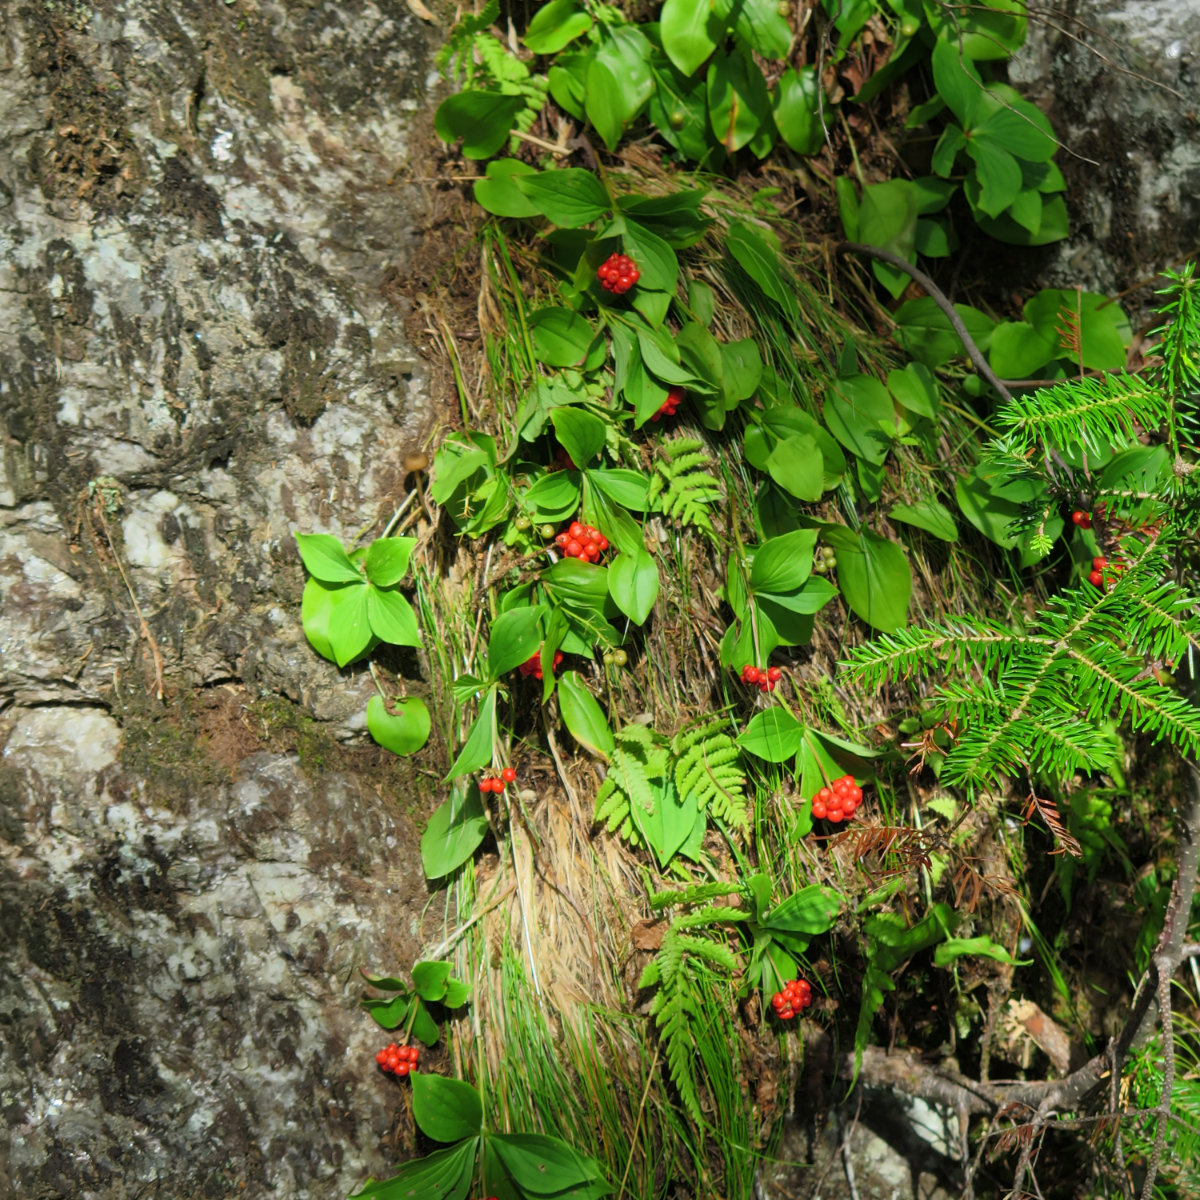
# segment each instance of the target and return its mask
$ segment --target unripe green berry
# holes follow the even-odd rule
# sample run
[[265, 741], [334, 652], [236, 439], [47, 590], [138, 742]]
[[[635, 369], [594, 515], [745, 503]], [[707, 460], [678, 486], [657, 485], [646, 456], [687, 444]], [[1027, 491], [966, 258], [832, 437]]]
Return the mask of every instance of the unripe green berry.
[[617, 649], [612, 655], [613, 664], [619, 667], [624, 667], [628, 661], [628, 656], [626, 651], [622, 649]]
[[820, 575], [828, 574], [828, 564], [823, 558], [817, 560], [814, 564], [813, 571]]
[[777, 11], [779, 16], [785, 18], [789, 17], [791, 14], [791, 7], [790, 3], [782, 2], [777, 5]]
[[672, 111], [669, 117], [669, 123], [673, 129], [679, 130], [685, 124], [686, 115], [682, 109], [677, 109]]
[[531, 520], [526, 516], [522, 515], [517, 517], [514, 522], [516, 529], [521, 532], [527, 532], [532, 526]]
[[828, 570], [834, 570], [837, 566], [837, 561], [836, 557], [831, 557], [826, 560], [826, 566]]
[[539, 527], [539, 535], [545, 539], [549, 539], [554, 537], [556, 533], [555, 527], [550, 524], [544, 524]]
[[821, 548], [821, 556], [827, 561], [836, 558], [836, 550], [834, 547], [826, 545]]

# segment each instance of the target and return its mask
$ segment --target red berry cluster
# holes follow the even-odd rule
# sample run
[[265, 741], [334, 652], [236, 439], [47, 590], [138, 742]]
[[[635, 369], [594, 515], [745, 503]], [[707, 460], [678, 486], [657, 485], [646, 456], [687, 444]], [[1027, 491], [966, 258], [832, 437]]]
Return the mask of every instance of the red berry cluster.
[[603, 288], [613, 294], [620, 295], [630, 290], [640, 277], [640, 273], [633, 260], [624, 254], [613, 253], [597, 270], [597, 275]]
[[596, 562], [600, 554], [610, 546], [608, 540], [595, 528], [576, 521], [571, 524], [568, 529], [556, 536], [555, 542], [567, 557], [572, 557], [591, 562]]
[[800, 1010], [810, 1005], [812, 1001], [812, 989], [807, 980], [799, 979], [787, 982], [782, 992], [776, 992], [772, 997], [772, 1006], [781, 1020], [792, 1020]]
[[406, 1076], [417, 1066], [419, 1051], [416, 1046], [402, 1046], [392, 1043], [376, 1055], [376, 1061], [384, 1072], [394, 1073], [399, 1076]]
[[1092, 559], [1092, 569], [1088, 576], [1089, 583], [1104, 590], [1107, 583], [1111, 581], [1112, 577], [1123, 572], [1125, 568], [1123, 564], [1117, 563], [1110, 564], [1108, 558], [1101, 556], [1097, 556]]
[[[527, 677], [532, 676], [539, 680], [543, 680], [544, 676], [541, 660], [541, 654], [540, 650], [518, 667], [521, 674]], [[553, 671], [556, 672], [564, 657], [562, 652], [556, 650], [553, 659]]]
[[498, 776], [485, 777], [479, 781], [479, 791], [485, 792], [501, 793], [507, 784], [516, 780], [517, 772], [513, 767], [505, 767], [500, 772]]
[[651, 422], [656, 422], [665, 416], [674, 416], [686, 393], [682, 387], [673, 387], [668, 390], [667, 398], [658, 411], [650, 417]]
[[782, 676], [782, 670], [777, 667], [771, 667], [764, 670], [752, 665], [747, 665], [742, 668], [741, 682], [758, 686], [760, 690], [765, 693], [773, 691]]
[[821, 787], [812, 800], [812, 817], [819, 819], [826, 819], [835, 824], [850, 819], [862, 802], [862, 791], [856, 784], [853, 775], [846, 775], [834, 781], [832, 786]]
[[1071, 515], [1072, 522], [1077, 526], [1083, 529], [1090, 529], [1092, 525], [1092, 515], [1081, 510], [1074, 510]]

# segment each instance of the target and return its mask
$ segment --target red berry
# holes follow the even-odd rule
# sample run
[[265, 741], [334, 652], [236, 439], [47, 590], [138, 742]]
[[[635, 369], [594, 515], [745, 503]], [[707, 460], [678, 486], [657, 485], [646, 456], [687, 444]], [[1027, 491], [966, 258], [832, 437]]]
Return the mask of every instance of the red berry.
[[785, 996], [783, 992], [776, 992], [772, 997], [771, 1002], [773, 1007], [777, 1010], [783, 1008], [786, 1002]]
[[566, 533], [560, 533], [555, 538], [555, 544], [561, 548], [565, 548], [570, 539]]
[[832, 807], [828, 809], [828, 819], [833, 823], [840, 823], [844, 818], [844, 810], [839, 807]]
[[517, 773], [515, 769], [511, 767], [505, 767], [501, 773], [501, 777], [504, 782], [511, 782], [515, 781], [517, 777]]
[[582, 545], [579, 540], [571, 539], [564, 548], [564, 555], [571, 557], [580, 557], [582, 554]]
[[820, 788], [816, 795], [816, 799], [826, 805], [832, 802], [834, 793], [828, 786]]
[[1090, 583], [1097, 587], [1103, 587], [1103, 575], [1101, 571], [1097, 570], [1093, 570], [1088, 574], [1088, 579]]
[[1074, 524], [1081, 527], [1086, 519], [1086, 514], [1081, 510], [1074, 510], [1071, 515], [1071, 519]]
[[407, 1062], [401, 1062], [395, 1069], [394, 1073], [402, 1077], [408, 1075], [413, 1067]]
[[767, 672], [767, 677], [770, 682], [776, 682], [781, 679], [783, 673], [781, 669], [777, 667], [770, 667]]
[[1104, 570], [1108, 565], [1108, 561], [1104, 556], [1093, 557], [1092, 566], [1094, 570]]
[[812, 816], [817, 819], [825, 819], [828, 814], [828, 809], [826, 804], [822, 801], [818, 800], [814, 800], [812, 804]]
[[583, 533], [585, 528], [582, 523], [578, 521], [574, 521], [568, 527], [567, 532], [570, 539], [578, 540]]

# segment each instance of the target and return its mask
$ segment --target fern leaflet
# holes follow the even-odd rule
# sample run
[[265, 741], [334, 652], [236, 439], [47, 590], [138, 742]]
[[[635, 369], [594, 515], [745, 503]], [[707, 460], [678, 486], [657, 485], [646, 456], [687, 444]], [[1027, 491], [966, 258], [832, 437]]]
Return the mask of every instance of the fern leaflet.
[[655, 466], [649, 489], [648, 501], [651, 506], [657, 504], [659, 511], [679, 523], [696, 527], [711, 535], [714, 529], [707, 510], [722, 497], [722, 489], [717, 479], [704, 468], [711, 464], [702, 442], [692, 438], [678, 438], [661, 445], [662, 454]]
[[726, 721], [719, 718], [708, 720], [683, 731], [672, 740], [671, 749], [675, 757], [673, 776], [679, 796], [693, 799], [701, 812], [709, 810], [715, 818], [741, 830], [748, 827], [748, 807], [745, 793], [746, 779], [741, 767], [741, 752], [725, 731]]

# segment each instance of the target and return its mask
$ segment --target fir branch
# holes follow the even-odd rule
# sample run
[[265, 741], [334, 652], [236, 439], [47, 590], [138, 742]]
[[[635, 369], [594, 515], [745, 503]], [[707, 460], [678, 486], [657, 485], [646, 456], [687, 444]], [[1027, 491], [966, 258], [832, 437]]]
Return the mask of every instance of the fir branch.
[[937, 665], [967, 669], [976, 666], [985, 674], [994, 671], [1005, 651], [1025, 644], [1028, 639], [996, 622], [976, 617], [960, 617], [952, 623], [931, 625], [923, 629], [906, 628], [880, 636], [861, 646], [854, 648], [840, 664], [848, 679], [870, 688], [878, 688], [893, 678], [910, 678], [915, 674], [927, 675]]
[[1013, 430], [1013, 444], [1024, 452], [1035, 451], [1043, 445], [1061, 446], [1080, 445], [1089, 453], [1098, 454], [1109, 449], [1114, 441], [1124, 441], [1137, 435], [1136, 426], [1155, 428], [1170, 417], [1171, 405], [1163, 392], [1140, 377], [1118, 373], [1096, 378], [1086, 378], [1038, 390], [1028, 395], [1015, 397], [997, 412], [994, 419], [997, 425]]

